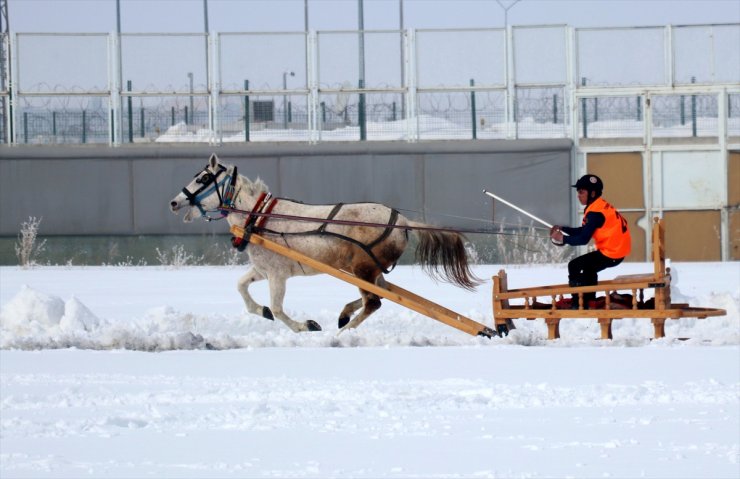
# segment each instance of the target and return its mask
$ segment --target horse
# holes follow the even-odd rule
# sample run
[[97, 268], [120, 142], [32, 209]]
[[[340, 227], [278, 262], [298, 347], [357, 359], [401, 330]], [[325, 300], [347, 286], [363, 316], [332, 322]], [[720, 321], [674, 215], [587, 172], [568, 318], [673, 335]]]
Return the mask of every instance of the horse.
[[[409, 243], [409, 236], [414, 233], [418, 238], [415, 257], [427, 274], [436, 279], [451, 283], [472, 291], [482, 282], [471, 272], [463, 234], [454, 231], [439, 229], [407, 219], [395, 209], [378, 203], [355, 203], [327, 205], [311, 205], [288, 199], [272, 197], [266, 184], [259, 178], [253, 181], [238, 173], [236, 165], [222, 164], [216, 155], [212, 153], [207, 164], [170, 202], [170, 209], [175, 214], [187, 209], [183, 222], [189, 222], [199, 216], [207, 220], [226, 218], [229, 225], [242, 227], [251, 232], [269, 236], [288, 247], [333, 267], [353, 274], [357, 277], [382, 287], [386, 284], [384, 277], [394, 267]], [[288, 277], [320, 274], [315, 270], [257, 245], [250, 245], [247, 251], [251, 268], [238, 280], [237, 288], [243, 299], [248, 312], [272, 320], [279, 319], [294, 332], [321, 331], [321, 326], [313, 320], [298, 322], [288, 316], [282, 307]], [[347, 304], [340, 313], [337, 324], [340, 332], [357, 327], [381, 307], [380, 297], [360, 289], [360, 298]], [[265, 278], [269, 285], [270, 307], [259, 305], [249, 293], [250, 285]], [[232, 238], [233, 246], [243, 250], [249, 239]]]

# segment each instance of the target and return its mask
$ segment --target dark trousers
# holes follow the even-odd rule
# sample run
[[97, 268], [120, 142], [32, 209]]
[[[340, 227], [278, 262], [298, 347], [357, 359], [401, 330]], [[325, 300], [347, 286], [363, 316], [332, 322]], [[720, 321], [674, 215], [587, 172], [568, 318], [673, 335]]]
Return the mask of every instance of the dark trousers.
[[[607, 257], [598, 251], [594, 251], [578, 257], [570, 261], [568, 265], [569, 281], [569, 286], [585, 286], [596, 285], [598, 281], [598, 272], [610, 267], [618, 266], [625, 258], [614, 259]], [[584, 293], [584, 301], [589, 301], [595, 297], [595, 293]], [[578, 295], [573, 295], [573, 301], [576, 302]]]

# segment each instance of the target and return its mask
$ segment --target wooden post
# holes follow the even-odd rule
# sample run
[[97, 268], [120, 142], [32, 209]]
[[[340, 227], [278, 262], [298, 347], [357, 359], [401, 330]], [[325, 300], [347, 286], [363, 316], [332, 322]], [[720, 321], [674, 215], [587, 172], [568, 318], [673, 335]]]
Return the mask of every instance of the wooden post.
[[665, 324], [666, 318], [652, 318], [652, 322], [654, 326], [654, 330], [655, 332], [654, 337], [657, 339], [665, 337]]
[[612, 318], [599, 318], [598, 321], [600, 325], [601, 329], [601, 339], [613, 339], [612, 330]]
[[546, 323], [548, 328], [548, 340], [558, 339], [560, 338], [559, 327], [560, 318], [545, 318]]

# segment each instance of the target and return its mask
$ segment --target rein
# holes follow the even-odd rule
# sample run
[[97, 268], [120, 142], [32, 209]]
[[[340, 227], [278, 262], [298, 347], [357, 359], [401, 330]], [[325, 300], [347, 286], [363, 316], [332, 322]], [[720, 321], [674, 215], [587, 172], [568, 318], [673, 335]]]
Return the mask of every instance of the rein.
[[323, 224], [334, 224], [352, 226], [398, 229], [411, 230], [420, 230], [444, 232], [457, 233], [482, 234], [487, 234], [507, 236], [522, 236], [521, 234], [504, 232], [487, 229], [454, 228], [446, 227], [400, 225], [394, 224], [365, 222], [348, 220], [340, 220], [329, 218], [322, 218], [298, 216], [256, 211], [252, 212], [231, 207], [223, 206], [218, 208], [224, 216], [233, 213], [251, 215], [258, 217], [262, 217], [294, 221], [322, 223]]

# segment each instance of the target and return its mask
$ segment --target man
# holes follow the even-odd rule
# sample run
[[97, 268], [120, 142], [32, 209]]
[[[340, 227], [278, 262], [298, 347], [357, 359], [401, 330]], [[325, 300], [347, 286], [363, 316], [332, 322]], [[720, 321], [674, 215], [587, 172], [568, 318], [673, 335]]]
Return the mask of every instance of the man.
[[[569, 286], [583, 286], [596, 285], [598, 281], [597, 273], [607, 268], [617, 266], [631, 251], [631, 238], [627, 222], [614, 207], [602, 198], [603, 184], [599, 176], [588, 174], [579, 179], [572, 187], [576, 188], [579, 202], [586, 207], [581, 227], [575, 228], [555, 225], [551, 228], [550, 235], [553, 243], [560, 245], [566, 244], [574, 246], [585, 245], [593, 238], [597, 250], [576, 258], [568, 263]], [[585, 293], [583, 299], [583, 306], [586, 310], [595, 297], [595, 293]], [[560, 303], [558, 307], [569, 307], [578, 309], [578, 294], [574, 294], [569, 305]]]

